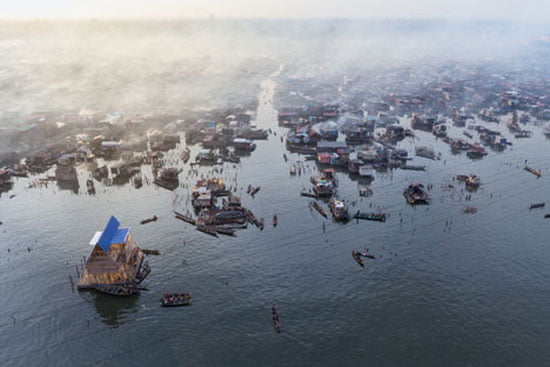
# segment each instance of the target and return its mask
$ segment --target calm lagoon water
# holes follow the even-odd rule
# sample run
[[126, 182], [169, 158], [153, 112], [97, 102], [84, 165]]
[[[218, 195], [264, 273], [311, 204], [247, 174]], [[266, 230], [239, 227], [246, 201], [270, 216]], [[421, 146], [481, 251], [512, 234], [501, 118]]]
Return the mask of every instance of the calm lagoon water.
[[[301, 176], [289, 176], [289, 164], [304, 158], [290, 153], [288, 164], [282, 158], [285, 149], [279, 138], [286, 131], [278, 127], [272, 100], [275, 83], [270, 79], [263, 83], [256, 124], [278, 134], [258, 143], [257, 150], [238, 165], [224, 164], [221, 176], [243, 194], [243, 204], [268, 223], [263, 233], [252, 226], [233, 237], [211, 237], [172, 217], [173, 208], [184, 212], [190, 207], [188, 187], [198, 178], [178, 159], [184, 144], [168, 154], [168, 159], [182, 167], [181, 186], [174, 193], [148, 184], [138, 190], [130, 186], [97, 187], [96, 196], [85, 195], [85, 181], [89, 174], [84, 166], [79, 168], [81, 187], [78, 194], [54, 185], [45, 188], [25, 189], [30, 179], [17, 179], [13, 190], [0, 196], [0, 294], [0, 361], [3, 366], [56, 365], [303, 365], [540, 366], [550, 361], [550, 275], [548, 242], [549, 222], [543, 219], [544, 210], [528, 210], [530, 204], [549, 199], [550, 142], [536, 130], [533, 139], [515, 140], [503, 153], [492, 152], [482, 160], [472, 161], [464, 155], [451, 155], [447, 145], [420, 131], [417, 139], [398, 144], [412, 152], [415, 144], [427, 144], [444, 154], [440, 162], [414, 158], [414, 163], [428, 165], [426, 172], [396, 170], [390, 173], [378, 173], [371, 185], [374, 196], [360, 199], [356, 181], [339, 172], [339, 197], [350, 201], [351, 210], [380, 208], [390, 213], [387, 223], [369, 222], [338, 224], [329, 219], [323, 234], [323, 218], [308, 208], [309, 199], [298, 196], [301, 189], [309, 187], [309, 176], [318, 171], [313, 162], [304, 162], [305, 169]], [[73, 290], [79, 260], [90, 252], [88, 242], [96, 230], [101, 230], [112, 213], [125, 226], [129, 226], [140, 247], [160, 249], [162, 255], [148, 259], [153, 271], [144, 283], [149, 290], [129, 299]], [[411, 181], [433, 184], [431, 206], [408, 207], [401, 191]], [[163, 291], [192, 293], [192, 307], [163, 310], [157, 302]], [[483, 186], [466, 202], [454, 174], [473, 173], [481, 176]], [[349, 252], [366, 248], [378, 257], [361, 269], [353, 260]], [[282, 320], [282, 334], [273, 333], [269, 311], [274, 303]], [[540, 180], [522, 169], [525, 160], [544, 173]], [[262, 187], [255, 200], [245, 193], [248, 184]], [[155, 224], [139, 225], [140, 220], [155, 213], [160, 218]], [[465, 205], [475, 205], [479, 212], [470, 216], [460, 210]], [[212, 168], [202, 167], [197, 176], [213, 174]], [[280, 218], [277, 228], [270, 226], [274, 213]], [[462, 129], [451, 127], [451, 135], [460, 136]], [[151, 178], [150, 166], [144, 166], [144, 175]]]

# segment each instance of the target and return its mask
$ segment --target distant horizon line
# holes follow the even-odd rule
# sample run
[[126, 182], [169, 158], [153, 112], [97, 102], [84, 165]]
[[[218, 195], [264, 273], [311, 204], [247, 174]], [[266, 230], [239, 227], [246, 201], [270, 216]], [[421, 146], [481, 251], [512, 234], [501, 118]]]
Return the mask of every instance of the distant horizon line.
[[292, 16], [288, 17], [275, 16], [271, 17], [264, 16], [250, 17], [224, 16], [218, 16], [214, 15], [205, 16], [183, 17], [140, 17], [136, 16], [120, 17], [103, 16], [99, 17], [89, 16], [59, 16], [29, 17], [22, 16], [12, 17], [0, 16], [0, 22], [9, 21], [19, 22], [40, 21], [50, 21], [55, 22], [62, 21], [67, 22], [82, 21], [105, 22], [119, 21], [136, 22], [152, 22], [195, 21], [212, 21], [221, 20], [225, 21], [264, 20], [274, 21], [281, 20], [311, 21], [328, 20], [338, 20], [357, 21], [366, 20], [387, 21], [391, 20], [410, 21], [457, 22], [470, 22], [505, 23], [518, 24], [522, 23], [541, 24], [546, 24], [550, 27], [550, 21], [540, 20], [511, 19], [501, 18], [478, 18], [456, 17], [444, 18], [446, 17], [428, 17], [418, 16], [414, 17], [392, 16], [340, 16], [296, 17]]

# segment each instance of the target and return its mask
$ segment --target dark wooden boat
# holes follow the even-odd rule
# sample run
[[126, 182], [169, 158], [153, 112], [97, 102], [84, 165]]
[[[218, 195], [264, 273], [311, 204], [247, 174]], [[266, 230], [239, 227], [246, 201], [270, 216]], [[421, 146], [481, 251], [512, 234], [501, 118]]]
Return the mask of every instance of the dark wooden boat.
[[368, 220], [375, 221], [385, 222], [386, 220], [387, 215], [384, 213], [362, 213], [358, 210], [354, 217], [356, 219]]
[[207, 234], [211, 235], [215, 237], [217, 237], [217, 231], [205, 225], [199, 225], [195, 228], [200, 231]]
[[152, 215], [154, 216], [145, 219], [140, 222], [141, 225], [145, 224], [158, 220], [158, 217], [156, 215]]
[[425, 170], [426, 168], [426, 166], [422, 165], [412, 165], [402, 164], [399, 166], [401, 169], [408, 170], [418, 170], [416, 171]]
[[365, 252], [364, 252], [360, 254], [361, 256], [371, 259], [376, 259], [375, 255]]
[[179, 183], [177, 180], [171, 180], [169, 181], [158, 177], [156, 178], [155, 178], [153, 182], [157, 185], [170, 191], [172, 191], [176, 189], [178, 187]]
[[273, 218], [273, 222], [272, 222], [274, 227], [276, 227], [278, 223], [278, 219], [277, 215], [274, 215]]
[[409, 204], [413, 205], [418, 204], [428, 204], [429, 200], [428, 194], [425, 192], [423, 184], [411, 184], [404, 190], [403, 194]]
[[547, 219], [548, 218], [550, 218], [550, 214], [547, 214], [543, 217]]
[[143, 185], [143, 180], [141, 176], [135, 176], [133, 179], [134, 187], [137, 189], [141, 188]]
[[237, 156], [231, 155], [226, 156], [222, 157], [222, 160], [226, 162], [232, 163], [236, 163], [236, 164], [241, 162], [240, 158]]
[[543, 202], [539, 203], [537, 203], [531, 204], [530, 209], [529, 207], [530, 211], [532, 209], [543, 208], [545, 205], [545, 203]]
[[326, 210], [320, 206], [317, 202], [313, 201], [311, 203], [312, 207], [320, 213], [323, 217], [327, 218], [328, 214]]
[[276, 333], [280, 333], [281, 328], [281, 324], [277, 311], [273, 305], [272, 308], [272, 319], [273, 327]]
[[187, 163], [189, 161], [190, 157], [190, 151], [187, 147], [182, 154], [182, 159], [184, 163]]
[[160, 255], [160, 251], [155, 249], [141, 249], [142, 253], [146, 255]]
[[473, 206], [468, 206], [464, 208], [462, 208], [462, 210], [463, 212], [469, 214], [475, 214], [477, 212], [477, 208]]
[[86, 183], [87, 183], [87, 190], [89, 194], [94, 194], [95, 192], [95, 188], [93, 180], [89, 179], [88, 179]]
[[301, 194], [301, 196], [315, 198], [319, 197], [318, 196], [317, 194], [304, 191], [302, 191]]
[[334, 219], [337, 221], [343, 222], [347, 222], [350, 220], [350, 216], [348, 210], [348, 206], [342, 201], [334, 199], [332, 199], [329, 205], [329, 207]]
[[361, 258], [360, 253], [356, 251], [352, 251], [352, 253], [351, 254], [355, 261], [362, 267], [364, 267], [364, 263], [362, 259]]
[[534, 169], [533, 168], [526, 165], [524, 168], [524, 170], [525, 170], [537, 176], [537, 177], [541, 177], [541, 172], [539, 169], [538, 171]]
[[469, 158], [474, 159], [479, 159], [483, 158], [484, 154], [480, 152], [472, 150], [471, 150], [466, 153]]
[[255, 225], [256, 226], [262, 230], [263, 230], [264, 226], [263, 217], [262, 220], [258, 220], [255, 216], [250, 210], [246, 210], [246, 214], [248, 222]]
[[230, 236], [234, 236], [236, 231], [234, 228], [231, 228], [220, 226], [212, 228], [214, 229], [216, 233]]
[[196, 225], [196, 220], [188, 216], [186, 216], [180, 213], [176, 212], [175, 213], [175, 218], [179, 219], [185, 222], [189, 223], [193, 225]]
[[260, 190], [260, 189], [259, 185], [258, 187], [253, 188], [251, 191], [250, 195], [254, 197]]
[[183, 293], [179, 294], [175, 293], [164, 293], [162, 298], [160, 300], [162, 308], [163, 307], [171, 307], [186, 306], [191, 304], [191, 295], [188, 293]]

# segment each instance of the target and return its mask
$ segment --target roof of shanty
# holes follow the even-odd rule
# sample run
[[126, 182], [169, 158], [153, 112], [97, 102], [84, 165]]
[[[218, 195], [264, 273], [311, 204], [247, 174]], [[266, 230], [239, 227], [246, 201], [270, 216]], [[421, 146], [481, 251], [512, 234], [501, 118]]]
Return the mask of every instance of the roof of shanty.
[[334, 149], [343, 148], [347, 148], [347, 144], [345, 142], [335, 141], [319, 141], [317, 144], [317, 148], [330, 148]]

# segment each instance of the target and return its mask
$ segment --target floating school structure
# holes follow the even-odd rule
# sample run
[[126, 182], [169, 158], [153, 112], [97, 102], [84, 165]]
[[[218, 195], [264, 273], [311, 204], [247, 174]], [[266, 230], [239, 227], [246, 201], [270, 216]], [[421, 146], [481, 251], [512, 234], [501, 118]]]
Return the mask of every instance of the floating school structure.
[[[131, 236], [129, 228], [119, 228], [120, 222], [112, 215], [107, 224], [102, 232], [96, 232], [89, 244], [93, 246], [93, 248], [85, 263], [83, 270], [78, 281], [78, 289], [96, 289], [106, 293], [117, 294], [132, 294], [137, 288], [137, 284], [141, 282], [150, 270], [146, 265], [146, 270], [142, 271], [142, 264], [144, 255]], [[120, 292], [122, 290], [130, 292]]]

